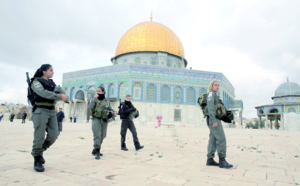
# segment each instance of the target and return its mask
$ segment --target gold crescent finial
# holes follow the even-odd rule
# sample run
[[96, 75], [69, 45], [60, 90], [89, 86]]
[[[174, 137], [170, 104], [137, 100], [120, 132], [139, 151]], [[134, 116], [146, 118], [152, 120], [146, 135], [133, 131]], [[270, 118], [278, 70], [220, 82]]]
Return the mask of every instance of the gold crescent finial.
[[151, 11], [150, 21], [152, 22], [152, 12], [154, 11]]

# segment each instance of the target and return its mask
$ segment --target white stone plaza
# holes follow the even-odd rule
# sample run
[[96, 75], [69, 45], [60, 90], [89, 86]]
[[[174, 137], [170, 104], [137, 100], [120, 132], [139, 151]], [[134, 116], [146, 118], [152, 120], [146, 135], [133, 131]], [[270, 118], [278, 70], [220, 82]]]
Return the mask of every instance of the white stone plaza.
[[44, 152], [45, 164], [45, 172], [41, 173], [35, 172], [33, 168], [33, 158], [30, 153], [33, 139], [33, 125], [31, 121], [26, 121], [26, 124], [21, 124], [21, 120], [17, 119], [13, 122], [5, 121], [0, 122], [0, 181], [1, 185], [124, 185], [217, 185], [300, 185], [300, 132], [263, 129], [259, 130], [231, 128], [224, 128], [227, 139], [227, 160], [235, 166], [231, 169], [223, 169], [216, 167], [209, 167], [205, 166], [209, 131], [207, 127], [181, 127], [169, 128], [165, 126], [158, 128], [148, 125], [136, 125], [140, 143], [146, 147], [136, 153], [129, 130], [126, 141], [129, 151], [120, 151], [120, 122], [113, 122], [109, 124], [107, 136], [103, 143], [101, 151], [104, 155], [97, 161], [91, 154], [93, 143], [91, 127], [90, 123], [63, 123], [63, 131], [51, 148]]

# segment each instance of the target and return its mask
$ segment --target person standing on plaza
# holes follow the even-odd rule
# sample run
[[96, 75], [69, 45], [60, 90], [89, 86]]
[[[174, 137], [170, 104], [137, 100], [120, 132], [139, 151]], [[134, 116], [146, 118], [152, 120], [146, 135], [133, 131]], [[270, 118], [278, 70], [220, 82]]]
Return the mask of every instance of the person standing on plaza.
[[61, 132], [62, 132], [62, 124], [64, 117], [65, 119], [64, 111], [63, 113], [62, 108], [59, 108], [59, 112], [56, 114], [58, 125], [58, 131]]
[[0, 123], [1, 121], [4, 116], [1, 111], [0, 114]]
[[92, 122], [93, 142], [93, 147], [92, 154], [95, 155], [95, 159], [99, 160], [101, 155], [102, 156], [104, 155], [101, 153], [100, 152], [103, 141], [106, 136], [108, 123], [112, 118], [117, 116], [116, 112], [111, 108], [110, 102], [109, 100], [105, 98], [105, 89], [102, 87], [98, 87], [96, 93], [88, 106], [88, 108], [92, 111], [90, 111], [92, 118]]
[[[208, 114], [207, 119], [207, 124], [209, 128], [210, 132], [209, 139], [207, 158], [207, 166], [218, 166], [221, 168], [230, 168], [233, 166], [225, 160], [226, 154], [226, 139], [223, 127], [219, 118], [217, 114], [220, 113], [215, 111], [218, 109], [218, 110], [222, 110], [218, 108], [224, 106], [220, 104], [220, 100], [217, 94], [219, 90], [219, 82], [215, 80], [214, 80], [212, 81], [211, 81], [208, 88], [207, 103]], [[219, 163], [215, 162], [213, 158], [214, 158], [216, 150], [217, 152], [218, 150], [219, 162]]]
[[[31, 80], [30, 89], [31, 87], [32, 97], [28, 96], [32, 104], [33, 102], [32, 118], [34, 129], [34, 137], [31, 155], [34, 157], [34, 170], [38, 172], [44, 172], [45, 169], [43, 165], [45, 163], [45, 159], [43, 157], [43, 152], [47, 149], [56, 141], [58, 134], [58, 126], [55, 109], [55, 101], [61, 100], [67, 102], [68, 98], [64, 93], [56, 93], [55, 89], [56, 85], [51, 78], [53, 77], [54, 72], [52, 66], [48, 64], [43, 64], [36, 72]], [[45, 137], [46, 127], [47, 129], [47, 135], [45, 139]]]
[[125, 151], [129, 151], [128, 150], [125, 143], [127, 130], [128, 128], [132, 134], [135, 147], [136, 151], [140, 150], [141, 149], [145, 147], [143, 146], [141, 146], [138, 139], [136, 130], [135, 126], [133, 122], [133, 118], [137, 118], [139, 116], [139, 112], [138, 111], [133, 105], [131, 101], [131, 95], [127, 95], [125, 99], [124, 103], [121, 109], [120, 115], [121, 121], [122, 119], [121, 128], [121, 133], [120, 131], [121, 137], [121, 150]]
[[77, 119], [76, 115], [74, 115], [74, 119], [73, 120], [75, 124], [77, 120]]
[[10, 116], [10, 121], [13, 122], [15, 115], [13, 112]]
[[25, 123], [25, 121], [27, 117], [27, 114], [24, 110], [24, 113], [22, 115], [22, 123]]

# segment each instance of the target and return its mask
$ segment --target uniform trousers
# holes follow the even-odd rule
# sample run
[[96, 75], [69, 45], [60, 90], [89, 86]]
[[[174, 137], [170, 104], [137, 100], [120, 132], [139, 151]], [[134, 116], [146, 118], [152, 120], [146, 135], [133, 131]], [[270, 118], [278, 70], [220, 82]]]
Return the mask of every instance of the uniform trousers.
[[211, 119], [207, 115], [207, 122], [210, 132], [209, 137], [209, 141], [207, 151], [208, 149], [207, 158], [214, 158], [215, 152], [218, 151], [218, 156], [222, 158], [225, 158], [226, 156], [226, 139], [223, 127], [220, 120], [216, 118], [216, 119], [218, 126], [216, 127], [212, 127], [213, 125], [213, 123]]
[[93, 133], [94, 149], [101, 149], [101, 146], [103, 141], [106, 136], [107, 132], [107, 129], [108, 123], [104, 121], [101, 119], [97, 118], [93, 118], [92, 121], [92, 129]]
[[[56, 114], [55, 110], [51, 110], [44, 108], [36, 108], [32, 115], [32, 118], [34, 130], [34, 137], [32, 151], [31, 153], [33, 157], [40, 155], [43, 155], [43, 151], [44, 151], [48, 148], [56, 141], [58, 134], [58, 126], [57, 121]], [[47, 127], [47, 131], [46, 140], [45, 138], [46, 129]]]
[[133, 140], [135, 146], [139, 146], [139, 141], [137, 135], [136, 129], [134, 124], [132, 120], [128, 119], [123, 119], [121, 125], [121, 133], [120, 131], [121, 137], [121, 147], [126, 147], [125, 140], [126, 142], [126, 137], [127, 129], [129, 129], [132, 134]]

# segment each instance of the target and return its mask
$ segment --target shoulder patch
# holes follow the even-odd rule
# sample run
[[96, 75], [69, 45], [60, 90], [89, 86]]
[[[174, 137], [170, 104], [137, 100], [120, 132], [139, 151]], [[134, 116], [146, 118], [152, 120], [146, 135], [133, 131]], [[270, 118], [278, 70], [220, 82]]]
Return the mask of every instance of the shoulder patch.
[[212, 96], [212, 92], [211, 91], [208, 95], [207, 99], [210, 100], [211, 100]]
[[36, 81], [32, 83], [35, 85], [34, 86], [38, 88], [42, 86], [40, 82]]

